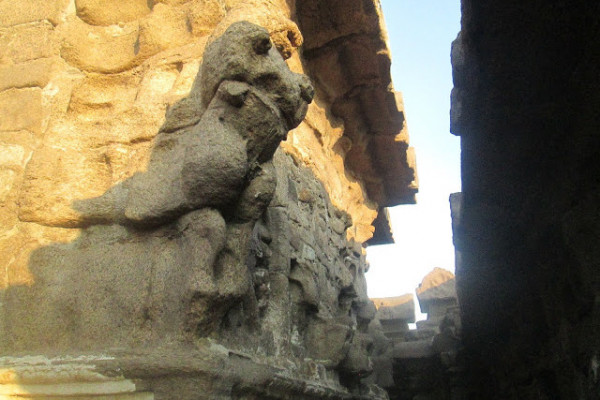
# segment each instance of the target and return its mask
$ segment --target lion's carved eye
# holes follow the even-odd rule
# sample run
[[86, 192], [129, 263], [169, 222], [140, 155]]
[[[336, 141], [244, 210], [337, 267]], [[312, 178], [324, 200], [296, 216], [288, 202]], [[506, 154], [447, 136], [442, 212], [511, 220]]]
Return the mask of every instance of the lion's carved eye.
[[266, 55], [269, 51], [271, 49], [272, 45], [269, 37], [263, 37], [258, 39], [257, 39], [254, 44], [254, 49], [256, 54], [261, 55]]

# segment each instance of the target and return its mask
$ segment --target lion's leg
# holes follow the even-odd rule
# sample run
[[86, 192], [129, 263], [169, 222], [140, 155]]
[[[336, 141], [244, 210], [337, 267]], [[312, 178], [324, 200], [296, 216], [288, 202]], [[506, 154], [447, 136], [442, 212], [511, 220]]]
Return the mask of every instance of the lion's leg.
[[138, 226], [156, 226], [174, 219], [188, 210], [181, 186], [182, 151], [177, 151], [167, 160], [156, 162], [150, 166], [148, 171], [139, 175], [129, 183], [128, 197], [123, 212], [127, 224]]
[[262, 215], [271, 201], [275, 192], [277, 183], [275, 169], [272, 160], [259, 165], [256, 169], [255, 176], [246, 187], [239, 198], [238, 202], [235, 209], [235, 217], [240, 220], [245, 221], [255, 221]]

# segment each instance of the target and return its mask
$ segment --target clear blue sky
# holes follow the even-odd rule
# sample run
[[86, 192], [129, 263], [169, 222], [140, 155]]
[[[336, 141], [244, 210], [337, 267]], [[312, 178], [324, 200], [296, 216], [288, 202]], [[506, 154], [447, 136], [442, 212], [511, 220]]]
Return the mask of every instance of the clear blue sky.
[[454, 249], [452, 244], [450, 211], [448, 198], [450, 193], [460, 191], [460, 158], [459, 139], [449, 133], [449, 121], [450, 93], [452, 86], [450, 56], [450, 46], [460, 29], [460, 0], [381, 0], [387, 28], [392, 58], [391, 72], [395, 90], [403, 93], [410, 143], [416, 150], [419, 181], [419, 192], [416, 205], [398, 206], [390, 209], [395, 245], [374, 246], [367, 248], [367, 257], [371, 265], [370, 270], [366, 275], [369, 296], [374, 297], [396, 296], [414, 291], [425, 275], [436, 266], [454, 271]]

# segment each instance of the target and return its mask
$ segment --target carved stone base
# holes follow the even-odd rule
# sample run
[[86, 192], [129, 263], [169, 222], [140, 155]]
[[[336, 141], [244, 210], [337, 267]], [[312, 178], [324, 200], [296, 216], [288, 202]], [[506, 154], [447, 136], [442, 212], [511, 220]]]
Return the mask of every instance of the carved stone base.
[[388, 399], [387, 395], [382, 389], [375, 387], [365, 387], [358, 393], [351, 393], [326, 375], [318, 363], [308, 360], [302, 365], [281, 366], [231, 350], [207, 340], [202, 344], [193, 349], [157, 349], [145, 353], [129, 354], [121, 353], [55, 357], [41, 356], [9, 357], [0, 358], [0, 400], [26, 399], [115, 400], [204, 399], [208, 400], [229, 399], [291, 399], [308, 400], [327, 399], [354, 400], [367, 399], [371, 400]]

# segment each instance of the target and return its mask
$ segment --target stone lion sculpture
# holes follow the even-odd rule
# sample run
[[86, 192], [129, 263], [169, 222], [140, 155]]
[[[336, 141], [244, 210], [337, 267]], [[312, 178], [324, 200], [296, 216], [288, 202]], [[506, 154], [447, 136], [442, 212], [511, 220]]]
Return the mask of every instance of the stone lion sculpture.
[[30, 267], [35, 279], [35, 285], [10, 288], [3, 297], [4, 336], [0, 337], [0, 351], [56, 351], [163, 346], [185, 342], [186, 346], [220, 329], [224, 320], [229, 323], [237, 318], [255, 322], [261, 296], [254, 291], [261, 283], [254, 279], [252, 268], [246, 264], [256, 223], [269, 205], [275, 190], [275, 172], [272, 163], [273, 154], [288, 132], [303, 120], [314, 91], [305, 76], [291, 72], [272, 45], [267, 30], [247, 22], [239, 22], [232, 25], [206, 49], [202, 66], [190, 95], [171, 108], [156, 138], [147, 171], [135, 174], [97, 198], [80, 201], [74, 205], [89, 227], [72, 243], [57, 243], [37, 249], [31, 255]]
[[250, 220], [258, 218], [270, 201], [275, 189], [275, 177], [271, 160], [280, 142], [303, 120], [314, 93], [313, 89], [307, 77], [290, 71], [283, 59], [272, 45], [268, 32], [262, 27], [243, 21], [232, 24], [223, 35], [210, 44], [204, 53], [203, 62], [190, 95], [169, 111], [166, 120], [157, 137], [147, 171], [136, 174], [97, 198], [76, 202], [75, 207], [89, 223], [116, 223], [138, 227], [155, 227], [174, 220], [190, 211], [208, 207], [219, 210], [226, 220]]

